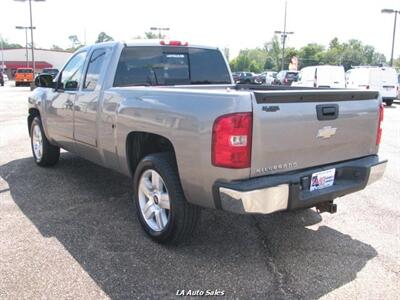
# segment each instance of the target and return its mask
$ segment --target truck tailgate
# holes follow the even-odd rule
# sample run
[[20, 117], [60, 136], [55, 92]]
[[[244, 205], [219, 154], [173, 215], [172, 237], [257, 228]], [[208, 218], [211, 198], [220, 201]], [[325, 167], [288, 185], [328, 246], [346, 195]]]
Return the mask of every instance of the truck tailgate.
[[378, 126], [380, 98], [377, 91], [327, 90], [314, 90], [300, 91], [293, 90], [291, 91], [254, 91], [253, 104], [253, 131], [251, 177], [260, 176], [333, 163], [361, 157], [377, 153], [376, 139]]

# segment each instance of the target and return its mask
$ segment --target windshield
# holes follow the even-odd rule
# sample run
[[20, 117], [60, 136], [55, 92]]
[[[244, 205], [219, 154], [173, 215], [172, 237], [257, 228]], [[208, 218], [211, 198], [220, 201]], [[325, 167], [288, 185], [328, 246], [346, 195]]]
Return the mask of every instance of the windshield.
[[162, 85], [228, 84], [232, 82], [224, 59], [222, 55], [218, 50], [197, 48], [179, 47], [144, 47], [126, 47], [122, 52], [115, 77], [114, 82], [114, 86]]
[[43, 69], [43, 73], [50, 74], [54, 74], [58, 73], [58, 69]]
[[296, 79], [298, 73], [296, 72], [287, 72], [286, 77], [287, 78], [291, 80]]
[[15, 72], [18, 73], [33, 73], [33, 69], [19, 69]]

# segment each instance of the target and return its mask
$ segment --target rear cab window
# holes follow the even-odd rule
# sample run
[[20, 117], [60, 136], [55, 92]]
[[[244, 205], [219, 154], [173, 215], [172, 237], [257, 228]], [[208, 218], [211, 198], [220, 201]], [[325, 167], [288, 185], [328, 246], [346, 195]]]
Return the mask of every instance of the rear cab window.
[[155, 46], [133, 46], [124, 48], [121, 55], [114, 80], [114, 86], [118, 87], [123, 86], [136, 86], [179, 85], [214, 84], [231, 84], [231, 77], [221, 52], [215, 49], [210, 49], [187, 47]]

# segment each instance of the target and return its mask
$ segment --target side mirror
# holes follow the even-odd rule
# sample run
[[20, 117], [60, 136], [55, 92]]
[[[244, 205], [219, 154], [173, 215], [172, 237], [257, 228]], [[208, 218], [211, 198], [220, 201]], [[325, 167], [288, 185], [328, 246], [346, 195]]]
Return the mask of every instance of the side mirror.
[[35, 78], [35, 82], [34, 82], [36, 87], [51, 88], [55, 87], [54, 86], [53, 78], [51, 75], [47, 74], [40, 74]]
[[78, 82], [76, 81], [67, 81], [65, 84], [65, 85], [64, 89], [67, 90], [77, 90], [78, 86]]

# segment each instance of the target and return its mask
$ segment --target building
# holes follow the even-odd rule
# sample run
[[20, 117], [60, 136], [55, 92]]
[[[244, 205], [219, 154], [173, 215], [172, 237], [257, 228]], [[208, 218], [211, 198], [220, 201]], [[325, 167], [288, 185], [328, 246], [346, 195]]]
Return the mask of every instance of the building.
[[[59, 50], [35, 49], [34, 53], [35, 57], [35, 69], [37, 73], [41, 72], [43, 68], [54, 68], [61, 69], [62, 67], [72, 54], [71, 52]], [[26, 50], [26, 48], [20, 48], [16, 49], [3, 49], [3, 55], [5, 67], [5, 72], [10, 79], [13, 79], [15, 72], [17, 68], [26, 67], [32, 67], [31, 49]], [[0, 60], [2, 57], [0, 55]], [[1, 60], [0, 65], [1, 67]]]

